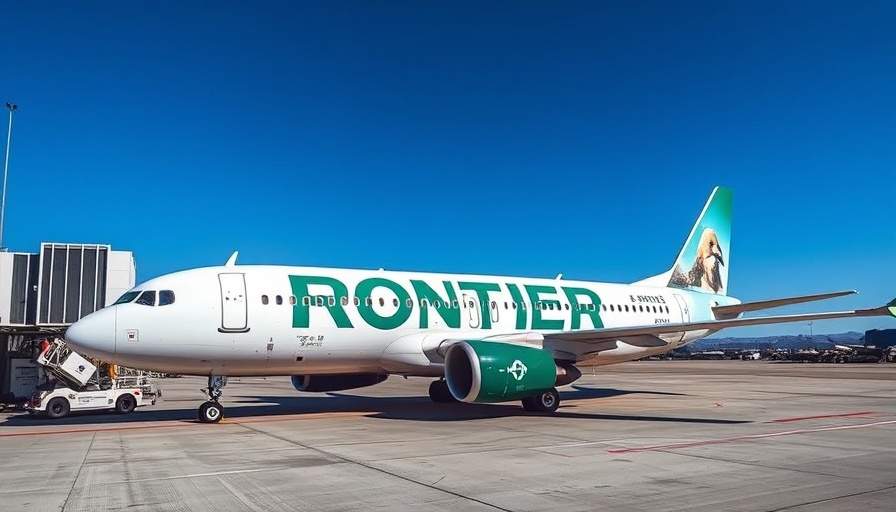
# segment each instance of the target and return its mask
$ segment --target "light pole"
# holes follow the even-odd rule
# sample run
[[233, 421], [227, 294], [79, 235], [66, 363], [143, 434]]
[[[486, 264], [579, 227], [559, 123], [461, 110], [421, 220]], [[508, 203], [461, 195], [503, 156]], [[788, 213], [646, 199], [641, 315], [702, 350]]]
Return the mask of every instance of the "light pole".
[[0, 250], [3, 250], [3, 231], [5, 216], [6, 197], [7, 185], [8, 165], [10, 148], [13, 113], [18, 107], [18, 105], [7, 102], [6, 106], [9, 110], [9, 117], [8, 134], [6, 148], [4, 170], [3, 179], [2, 196], [0, 196]]

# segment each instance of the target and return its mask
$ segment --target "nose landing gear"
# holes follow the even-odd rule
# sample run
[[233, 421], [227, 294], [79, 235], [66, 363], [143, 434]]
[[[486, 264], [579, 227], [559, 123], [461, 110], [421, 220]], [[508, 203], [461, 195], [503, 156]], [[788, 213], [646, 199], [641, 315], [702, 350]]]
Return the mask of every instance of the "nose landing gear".
[[209, 399], [198, 408], [198, 421], [205, 423], [214, 423], [218, 422], [223, 418], [224, 408], [218, 401], [223, 394], [222, 389], [227, 384], [227, 377], [219, 375], [210, 375], [208, 381], [208, 387], [202, 389]]

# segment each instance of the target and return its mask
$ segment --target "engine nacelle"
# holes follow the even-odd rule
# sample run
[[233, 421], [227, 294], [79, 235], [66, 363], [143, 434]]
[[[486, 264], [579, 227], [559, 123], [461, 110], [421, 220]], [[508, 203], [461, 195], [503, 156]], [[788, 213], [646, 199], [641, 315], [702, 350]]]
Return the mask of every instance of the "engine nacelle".
[[374, 385], [383, 382], [389, 376], [382, 374], [365, 373], [361, 374], [340, 374], [322, 375], [292, 376], [291, 381], [296, 390], [304, 392], [324, 392], [339, 391], [360, 388]]
[[445, 378], [451, 394], [459, 401], [482, 403], [516, 400], [542, 393], [553, 388], [558, 380], [558, 368], [549, 352], [538, 348], [499, 342], [476, 340], [458, 342], [448, 348], [445, 359]]

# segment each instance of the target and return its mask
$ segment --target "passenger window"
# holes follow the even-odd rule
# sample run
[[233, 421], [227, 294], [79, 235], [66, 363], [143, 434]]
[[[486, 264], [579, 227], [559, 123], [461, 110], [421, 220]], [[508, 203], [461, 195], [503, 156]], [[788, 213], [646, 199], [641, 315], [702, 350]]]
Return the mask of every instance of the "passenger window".
[[372, 300], [370, 297], [366, 297], [365, 300], [365, 302], [366, 306], [370, 307], [372, 304]]
[[381, 307], [384, 306], [385, 303], [384, 298], [380, 297], [378, 302]]
[[289, 304], [294, 306], [295, 305], [297, 304], [297, 298], [294, 296], [290, 295], [288, 298], [289, 302]]
[[330, 307], [331, 307], [335, 306], [336, 302], [335, 297], [333, 296], [329, 296], [327, 302]]
[[393, 306], [397, 307], [399, 304], [399, 302], [397, 298], [393, 298]]
[[515, 302], [511, 302], [511, 306], [514, 311], [517, 307], [517, 303]]
[[413, 307], [413, 303], [412, 299], [408, 298], [406, 301], [406, 304], [408, 308], [412, 308]]
[[497, 303], [495, 301], [491, 301], [491, 307], [493, 310], [497, 309]]
[[457, 300], [453, 300], [453, 308], [458, 308], [458, 302]]
[[261, 297], [261, 301], [263, 305], [267, 305], [269, 303], [269, 299], [267, 295], [262, 295]]
[[282, 296], [280, 295], [276, 295], [275, 298], [275, 303], [278, 305], [282, 305], [283, 301]]
[[128, 303], [134, 300], [140, 293], [139, 291], [130, 291], [122, 295], [114, 304], [121, 304]]
[[616, 311], [614, 309], [614, 305], [611, 304], [610, 307], [610, 311], [612, 312]]
[[420, 299], [420, 307], [422, 308], [426, 308], [427, 306], [427, 299], [423, 298], [425, 299]]
[[156, 293], [154, 290], [149, 290], [141, 293], [139, 297], [137, 298], [136, 303], [142, 305], [153, 306], [155, 305]]
[[310, 297], [308, 296], [304, 296], [302, 301], [304, 306], [310, 306]]
[[433, 307], [437, 308], [437, 309], [441, 307], [441, 301], [437, 300], [434, 300], [433, 303]]
[[343, 306], [347, 306], [349, 301], [347, 296], [343, 296], [341, 299], [341, 303]]
[[316, 301], [317, 305], [318, 306], [322, 307], [324, 304], [324, 297], [322, 296], [318, 296]]

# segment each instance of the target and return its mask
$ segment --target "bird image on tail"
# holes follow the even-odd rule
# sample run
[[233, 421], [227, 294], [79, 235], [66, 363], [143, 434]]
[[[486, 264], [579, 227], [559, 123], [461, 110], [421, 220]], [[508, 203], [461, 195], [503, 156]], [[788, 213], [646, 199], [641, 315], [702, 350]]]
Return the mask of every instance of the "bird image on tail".
[[732, 196], [730, 189], [723, 187], [716, 187], [704, 207], [671, 270], [668, 286], [723, 295], [727, 295], [727, 283], [730, 254], [731, 218]]
[[724, 259], [716, 232], [711, 228], [705, 228], [701, 234], [696, 256], [689, 272], [685, 274], [679, 264], [675, 266], [669, 285], [693, 288], [720, 294], [724, 287], [721, 269], [724, 265]]

